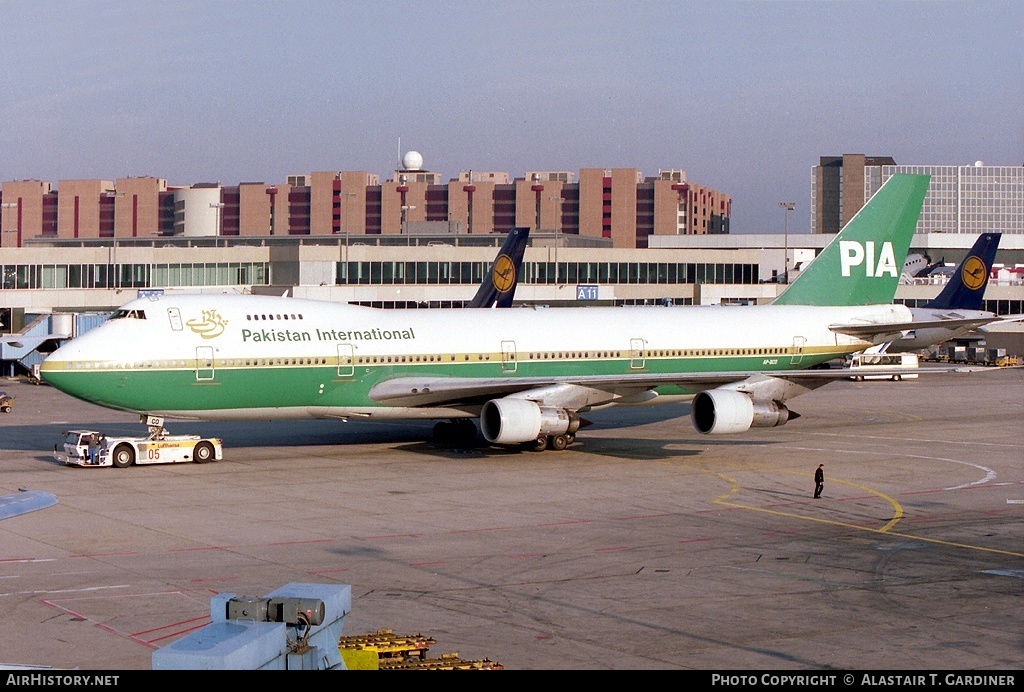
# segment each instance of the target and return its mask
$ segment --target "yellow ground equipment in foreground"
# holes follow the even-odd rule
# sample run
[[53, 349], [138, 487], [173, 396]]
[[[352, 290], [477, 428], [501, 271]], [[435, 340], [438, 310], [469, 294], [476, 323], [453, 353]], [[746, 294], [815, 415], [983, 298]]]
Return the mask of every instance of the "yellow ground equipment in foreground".
[[350, 670], [500, 670], [504, 667], [488, 659], [473, 661], [467, 661], [460, 659], [457, 653], [442, 654], [440, 658], [426, 658], [429, 647], [437, 641], [419, 634], [409, 636], [395, 635], [391, 629], [382, 629], [373, 634], [341, 636], [339, 642], [339, 649], [346, 668]]

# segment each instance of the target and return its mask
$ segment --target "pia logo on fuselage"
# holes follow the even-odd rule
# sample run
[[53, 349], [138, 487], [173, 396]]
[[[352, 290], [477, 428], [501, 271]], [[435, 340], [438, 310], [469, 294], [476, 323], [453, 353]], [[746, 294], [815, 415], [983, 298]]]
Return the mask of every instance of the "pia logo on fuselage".
[[841, 241], [839, 245], [841, 268], [841, 275], [845, 277], [851, 276], [853, 268], [863, 266], [865, 277], [880, 277], [884, 274], [888, 274], [893, 277], [899, 277], [899, 271], [896, 265], [892, 244], [887, 241], [882, 243], [876, 255], [875, 241], [867, 241], [863, 244], [856, 241]]
[[515, 282], [516, 268], [510, 257], [502, 253], [495, 261], [492, 273], [492, 282], [496, 290], [501, 293], [504, 293], [511, 289]]
[[977, 290], [984, 286], [988, 274], [988, 270], [982, 260], [976, 256], [971, 256], [964, 261], [961, 273], [961, 279], [966, 288], [970, 290]]
[[199, 335], [204, 339], [211, 339], [216, 337], [223, 333], [227, 325], [228, 321], [219, 315], [215, 309], [202, 311], [202, 318], [189, 320], [185, 323], [193, 332]]

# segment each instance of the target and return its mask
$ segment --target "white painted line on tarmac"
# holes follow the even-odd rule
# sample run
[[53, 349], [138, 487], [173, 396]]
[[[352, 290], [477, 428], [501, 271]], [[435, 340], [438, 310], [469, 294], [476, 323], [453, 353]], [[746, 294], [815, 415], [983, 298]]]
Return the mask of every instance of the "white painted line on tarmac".
[[16, 592], [4, 593], [0, 593], [0, 597], [45, 594], [66, 594], [83, 593], [103, 591], [113, 589], [118, 589], [129, 588], [131, 585], [117, 585], [113, 586], [107, 586], [65, 590], [40, 590]]

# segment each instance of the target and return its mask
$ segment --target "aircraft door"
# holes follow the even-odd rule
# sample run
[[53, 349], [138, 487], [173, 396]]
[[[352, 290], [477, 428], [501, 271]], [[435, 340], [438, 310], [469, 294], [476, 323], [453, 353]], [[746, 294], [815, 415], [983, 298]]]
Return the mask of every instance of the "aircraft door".
[[214, 362], [214, 349], [210, 346], [200, 346], [196, 348], [196, 377], [197, 381], [206, 381], [213, 380], [215, 375]]
[[182, 331], [183, 327], [179, 308], [168, 308], [167, 313], [170, 325], [173, 331]]
[[791, 359], [790, 363], [794, 365], [801, 364], [806, 342], [806, 338], [801, 336], [795, 336], [793, 339], [793, 344], [791, 354]]
[[645, 366], [645, 357], [644, 353], [645, 347], [645, 340], [641, 338], [632, 338], [630, 341], [630, 369], [643, 369]]
[[352, 344], [345, 344], [339, 343], [337, 346], [337, 354], [338, 358], [337, 373], [339, 377], [354, 377], [354, 348]]
[[517, 371], [517, 359], [516, 346], [514, 341], [501, 341], [501, 348], [502, 355], [501, 366], [502, 373], [513, 373]]

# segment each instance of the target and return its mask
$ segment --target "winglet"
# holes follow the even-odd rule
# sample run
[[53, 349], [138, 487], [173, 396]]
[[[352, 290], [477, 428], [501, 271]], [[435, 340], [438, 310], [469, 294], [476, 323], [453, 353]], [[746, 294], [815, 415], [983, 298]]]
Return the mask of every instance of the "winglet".
[[949, 309], [981, 310], [983, 298], [1001, 236], [1001, 233], [982, 233], [964, 259], [956, 268], [953, 274], [943, 289], [934, 300], [924, 306], [928, 308]]
[[529, 227], [512, 227], [475, 296], [466, 306], [471, 308], [488, 307], [511, 307], [529, 234]]
[[892, 303], [930, 181], [930, 175], [894, 174], [871, 198], [822, 251], [773, 303], [781, 305], [805, 305], [850, 306]]

